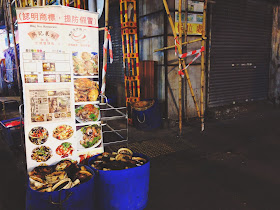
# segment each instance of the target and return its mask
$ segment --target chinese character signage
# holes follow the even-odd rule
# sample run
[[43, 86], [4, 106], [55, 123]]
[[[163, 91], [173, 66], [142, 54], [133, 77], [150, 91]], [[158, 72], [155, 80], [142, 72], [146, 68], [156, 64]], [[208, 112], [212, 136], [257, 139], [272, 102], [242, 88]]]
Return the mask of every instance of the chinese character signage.
[[203, 14], [188, 14], [187, 29], [187, 33], [190, 35], [201, 35], [202, 33], [203, 25], [202, 27], [203, 18]]
[[[187, 34], [190, 35], [200, 35], [202, 34], [202, 30], [203, 14], [188, 14], [187, 29]], [[175, 12], [175, 29], [177, 34], [179, 34], [179, 13], [177, 12]], [[186, 29], [185, 13], [183, 11], [182, 14], [182, 28], [183, 26], [182, 33], [183, 31], [183, 34]]]
[[69, 158], [80, 161], [87, 157], [103, 152], [103, 143], [98, 96], [99, 96], [99, 75], [98, 62], [99, 58], [98, 23], [98, 14], [73, 8], [61, 6], [48, 6], [45, 7], [17, 8], [17, 15], [19, 35], [21, 76], [22, 76], [24, 96], [24, 111], [25, 135], [27, 166], [28, 170], [43, 163], [49, 165], [57, 162], [62, 159]]

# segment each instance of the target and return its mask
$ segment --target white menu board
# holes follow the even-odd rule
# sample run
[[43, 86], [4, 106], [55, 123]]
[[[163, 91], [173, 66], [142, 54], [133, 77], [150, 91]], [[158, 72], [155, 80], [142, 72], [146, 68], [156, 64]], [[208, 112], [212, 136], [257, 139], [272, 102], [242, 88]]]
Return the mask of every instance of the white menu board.
[[98, 20], [98, 14], [73, 8], [61, 6], [48, 6], [45, 7], [18, 8], [17, 12], [20, 52], [20, 66], [23, 85], [25, 138], [26, 149], [27, 167], [28, 171], [41, 164], [53, 164], [63, 159], [69, 158], [80, 162], [87, 157], [104, 152], [103, 143], [102, 130], [100, 120], [99, 101], [99, 74], [98, 63], [99, 59]]

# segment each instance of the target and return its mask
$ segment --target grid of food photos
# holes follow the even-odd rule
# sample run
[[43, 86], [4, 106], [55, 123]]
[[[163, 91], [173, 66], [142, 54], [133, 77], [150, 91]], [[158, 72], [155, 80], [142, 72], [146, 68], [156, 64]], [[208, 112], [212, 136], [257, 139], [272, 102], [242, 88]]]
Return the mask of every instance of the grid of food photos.
[[94, 52], [73, 52], [72, 55], [73, 70], [74, 90], [75, 112], [76, 127], [77, 151], [80, 151], [80, 162], [85, 155], [88, 155], [87, 151], [93, 148], [97, 148], [102, 146], [102, 130], [100, 120], [100, 109], [98, 105], [99, 103], [98, 98], [99, 100], [98, 65], [98, 54]]
[[[40, 49], [27, 49], [23, 54], [23, 63], [24, 75], [25, 83], [50, 83], [57, 82], [55, 83], [65, 82], [71, 82], [70, 65], [69, 56], [71, 55], [68, 53], [63, 51], [59, 51], [55, 50], [51, 52], [47, 52]], [[87, 69], [91, 68], [87, 62]]]
[[[48, 72], [48, 74], [44, 74], [44, 81], [41, 83], [57, 83], [57, 77], [63, 77], [72, 83], [66, 84], [61, 84], [56, 88], [47, 86], [47, 87], [28, 90], [30, 110], [30, 118], [31, 126], [28, 131], [28, 139], [32, 149], [29, 158], [36, 163], [48, 163], [54, 160], [58, 161], [65, 158], [73, 158], [82, 161], [90, 156], [97, 154], [92, 150], [103, 147], [102, 129], [100, 119], [98, 69], [98, 54], [93, 52], [73, 52], [71, 57], [73, 66], [72, 67], [73, 71], [69, 74], [58, 75], [49, 73], [56, 70], [56, 63], [42, 63], [43, 72]], [[71, 90], [75, 92], [71, 96]]]

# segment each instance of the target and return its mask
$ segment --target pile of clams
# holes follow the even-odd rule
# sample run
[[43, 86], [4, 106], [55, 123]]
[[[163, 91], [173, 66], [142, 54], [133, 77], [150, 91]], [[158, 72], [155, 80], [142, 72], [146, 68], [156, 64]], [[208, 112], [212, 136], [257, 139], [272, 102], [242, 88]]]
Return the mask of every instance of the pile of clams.
[[105, 152], [98, 156], [94, 162], [91, 166], [95, 168], [96, 169], [105, 171], [116, 170], [120, 170], [132, 168], [144, 165], [147, 161], [146, 159], [141, 157], [133, 156], [133, 152], [130, 149], [126, 148], [122, 148], [117, 151], [119, 152], [113, 152], [111, 153]]
[[64, 189], [68, 189], [88, 181], [92, 178], [93, 174], [87, 170], [84, 166], [77, 165], [77, 162], [73, 162], [70, 160], [63, 160], [55, 165], [51, 166], [36, 166], [33, 170], [29, 172], [29, 176], [30, 184], [31, 189], [36, 190], [40, 192], [47, 192], [58, 191]]

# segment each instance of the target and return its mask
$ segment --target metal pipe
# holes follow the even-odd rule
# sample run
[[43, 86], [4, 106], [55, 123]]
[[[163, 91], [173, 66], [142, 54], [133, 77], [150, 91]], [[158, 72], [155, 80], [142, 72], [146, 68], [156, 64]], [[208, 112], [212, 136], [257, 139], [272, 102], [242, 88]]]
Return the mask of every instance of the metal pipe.
[[8, 18], [8, 14], [6, 2], [5, 0], [3, 0], [2, 4], [3, 2], [4, 14], [4, 19], [6, 27], [7, 39], [8, 45], [8, 49], [10, 46], [10, 40], [9, 29]]
[[124, 143], [122, 142], [127, 142], [129, 140], [124, 139], [126, 140], [122, 140], [108, 143], [103, 143], [105, 147], [106, 146], [111, 144]]
[[[105, 28], [108, 28], [109, 16], [109, 0], [105, 0]], [[106, 64], [107, 66], [107, 54], [104, 54], [103, 52], [103, 68], [104, 68]], [[106, 29], [104, 32], [104, 41], [105, 41], [108, 35], [108, 31]], [[104, 77], [104, 79], [105, 81], [103, 81], [101, 82], [106, 84], [106, 83], [106, 77]], [[105, 89], [104, 92], [102, 94], [106, 95], [105, 94]], [[102, 97], [102, 102], [104, 102], [104, 100]]]
[[120, 138], [125, 139], [122, 135], [117, 132], [116, 131], [116, 130], [111, 127], [107, 122], [106, 125], [112, 132], [113, 132], [117, 134]]

